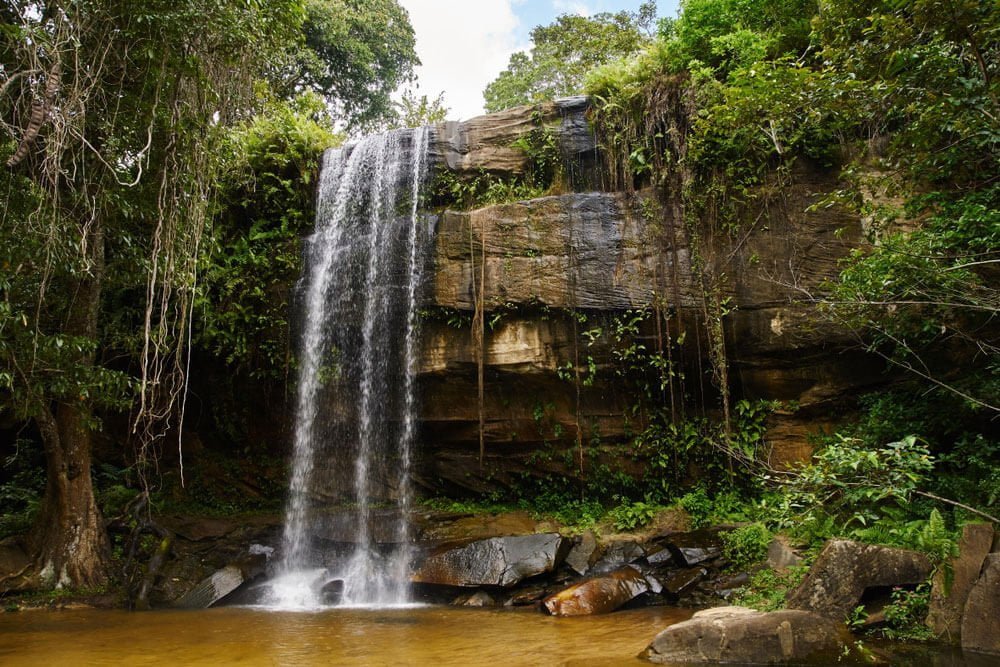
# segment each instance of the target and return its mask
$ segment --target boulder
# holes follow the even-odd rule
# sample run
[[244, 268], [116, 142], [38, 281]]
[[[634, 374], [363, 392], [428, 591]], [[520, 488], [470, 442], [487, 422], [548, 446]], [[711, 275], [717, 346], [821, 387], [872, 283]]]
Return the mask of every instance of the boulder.
[[475, 541], [461, 546], [443, 547], [430, 555], [420, 564], [412, 577], [412, 582], [465, 587], [492, 586], [509, 587], [527, 578], [553, 571], [565, 558], [571, 542], [556, 533], [500, 537]]
[[651, 566], [659, 568], [665, 568], [675, 565], [672, 553], [669, 549], [664, 548], [658, 551], [651, 553], [646, 556], [646, 562]]
[[931, 564], [925, 555], [914, 551], [860, 543], [847, 540], [835, 539], [827, 543], [800, 586], [788, 595], [787, 608], [819, 613], [842, 621], [857, 606], [867, 588], [915, 585], [925, 581], [931, 572]]
[[594, 564], [596, 559], [598, 544], [595, 536], [592, 531], [586, 531], [575, 541], [566, 558], [566, 565], [570, 567], [573, 571], [582, 576], [586, 574]]
[[971, 590], [979, 578], [983, 564], [991, 549], [995, 530], [991, 524], [980, 523], [964, 525], [959, 545], [959, 554], [950, 560], [948, 568], [940, 568], [934, 575], [927, 621], [927, 625], [936, 636], [944, 640], [958, 643], [960, 638], [963, 612]]
[[961, 627], [961, 645], [963, 650], [996, 655], [1000, 655], [1000, 553], [992, 553], [987, 556], [980, 576], [972, 587], [965, 605]]
[[775, 536], [769, 545], [766, 560], [768, 567], [775, 570], [778, 570], [800, 565], [802, 560], [800, 556], [791, 547], [783, 536]]
[[605, 573], [613, 571], [627, 564], [635, 563], [645, 557], [646, 551], [642, 545], [632, 540], [612, 541], [605, 545], [598, 560], [593, 567], [594, 572]]
[[337, 605], [342, 601], [345, 583], [343, 579], [334, 579], [323, 585], [320, 590], [320, 596], [324, 604], [331, 605]]
[[706, 530], [698, 530], [685, 533], [679, 533], [671, 535], [666, 538], [665, 545], [670, 552], [675, 563], [684, 567], [691, 567], [715, 558], [721, 555], [721, 544], [717, 532]]
[[531, 586], [515, 589], [503, 605], [508, 606], [528, 606], [533, 605], [543, 599], [549, 593], [550, 587], [542, 585], [537, 586]]
[[204, 609], [212, 606], [233, 592], [243, 584], [251, 581], [264, 574], [267, 560], [265, 554], [255, 554], [247, 557], [238, 562], [232, 563], [218, 570], [208, 577], [204, 579], [173, 604], [174, 607], [185, 609]]
[[461, 596], [452, 603], [457, 606], [476, 607], [493, 607], [498, 605], [491, 595], [485, 591], [480, 590], [468, 595]]
[[761, 612], [741, 607], [722, 607], [697, 612], [690, 620], [670, 626], [654, 638], [644, 653], [644, 657], [654, 663], [724, 663], [775, 664], [806, 661], [828, 661], [833, 664], [844, 645], [844, 628], [838, 623], [821, 615], [799, 610], [785, 610], [770, 612]]
[[673, 595], [679, 597], [688, 592], [708, 575], [708, 571], [705, 568], [697, 567], [680, 570], [668, 578], [663, 584], [664, 589]]
[[546, 610], [554, 616], [576, 616], [606, 613], [614, 611], [640, 595], [650, 590], [649, 583], [640, 571], [632, 566], [626, 566], [604, 575], [593, 577], [564, 589], [544, 599], [543, 604]]

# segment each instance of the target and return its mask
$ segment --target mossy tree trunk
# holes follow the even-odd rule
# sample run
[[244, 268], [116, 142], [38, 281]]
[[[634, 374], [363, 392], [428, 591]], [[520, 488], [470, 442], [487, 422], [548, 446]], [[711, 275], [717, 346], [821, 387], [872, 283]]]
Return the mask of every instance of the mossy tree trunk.
[[[94, 495], [91, 473], [92, 451], [92, 407], [90, 398], [82, 394], [76, 400], [65, 398], [44, 407], [36, 419], [43, 440], [47, 472], [46, 491], [29, 542], [35, 559], [37, 584], [45, 588], [77, 588], [101, 586], [107, 582], [110, 569], [110, 544], [105, 524]], [[96, 339], [104, 265], [103, 232], [99, 221], [94, 221], [86, 235], [88, 265], [76, 282], [74, 300], [69, 311], [64, 332], [69, 336]], [[78, 358], [79, 364], [94, 365], [94, 351], [85, 351]]]

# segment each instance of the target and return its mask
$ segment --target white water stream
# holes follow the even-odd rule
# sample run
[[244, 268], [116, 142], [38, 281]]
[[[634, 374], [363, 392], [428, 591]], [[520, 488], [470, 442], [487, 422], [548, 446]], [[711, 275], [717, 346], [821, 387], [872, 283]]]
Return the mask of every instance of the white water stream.
[[[281, 561], [271, 585], [269, 605], [282, 609], [313, 609], [324, 605], [323, 586], [338, 579], [343, 581], [338, 603], [345, 606], [396, 606], [408, 604], [410, 490], [408, 476], [416, 424], [414, 383], [418, 338], [417, 303], [431, 231], [429, 222], [418, 214], [421, 190], [427, 175], [428, 128], [387, 132], [326, 153], [321, 171], [315, 231], [308, 243], [306, 258], [294, 451]], [[316, 544], [314, 527], [323, 520], [323, 511], [334, 505], [349, 508], [352, 525], [340, 553], [333, 560]], [[395, 508], [388, 520], [380, 513], [376, 535], [374, 510], [387, 506]]]

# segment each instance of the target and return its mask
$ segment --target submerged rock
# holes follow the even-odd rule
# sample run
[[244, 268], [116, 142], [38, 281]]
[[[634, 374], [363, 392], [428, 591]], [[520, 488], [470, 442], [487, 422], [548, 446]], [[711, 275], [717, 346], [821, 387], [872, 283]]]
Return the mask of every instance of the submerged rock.
[[548, 612], [557, 616], [573, 616], [599, 614], [614, 611], [640, 595], [650, 590], [650, 584], [639, 570], [631, 566], [626, 566], [607, 574], [591, 578], [562, 590], [546, 598], [542, 603]]
[[536, 604], [545, 597], [549, 593], [550, 587], [540, 585], [516, 589], [510, 596], [504, 604], [506, 606], [528, 606]]
[[960, 640], [963, 611], [971, 591], [980, 576], [983, 564], [991, 549], [994, 536], [993, 525], [980, 523], [964, 525], [959, 545], [959, 554], [949, 562], [949, 568], [939, 568], [933, 579], [929, 610], [926, 622], [931, 631], [939, 638], [956, 643]]
[[496, 600], [489, 594], [485, 591], [480, 590], [471, 594], [460, 596], [451, 603], [456, 606], [477, 607], [492, 607], [497, 606]]
[[570, 546], [570, 541], [555, 533], [500, 537], [477, 541], [458, 547], [446, 547], [430, 555], [421, 563], [412, 577], [412, 582], [464, 587], [479, 586], [496, 586], [509, 587], [529, 577], [551, 572], [563, 561]]
[[964, 610], [961, 628], [961, 645], [963, 650], [1000, 655], [1000, 553], [992, 553], [987, 556], [980, 576], [970, 591]]
[[761, 612], [742, 607], [721, 607], [698, 612], [689, 620], [671, 626], [656, 636], [643, 654], [652, 663], [728, 663], [771, 664], [808, 661], [815, 661], [819, 664], [833, 664], [844, 645], [842, 626], [833, 620], [814, 613], [798, 610], [785, 610], [770, 612]]
[[867, 588], [914, 585], [925, 581], [931, 572], [931, 564], [925, 555], [914, 551], [866, 544], [845, 540], [835, 539], [828, 542], [800, 586], [789, 594], [787, 601], [788, 608], [816, 612], [841, 621], [857, 606]]

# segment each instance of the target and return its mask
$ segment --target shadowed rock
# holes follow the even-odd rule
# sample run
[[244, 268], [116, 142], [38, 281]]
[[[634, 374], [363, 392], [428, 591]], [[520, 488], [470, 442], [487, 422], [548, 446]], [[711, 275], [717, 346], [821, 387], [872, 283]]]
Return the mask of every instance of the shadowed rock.
[[864, 544], [847, 540], [829, 540], [800, 586], [788, 596], [787, 608], [816, 612], [842, 621], [859, 602], [866, 589], [873, 587], [887, 587], [919, 584], [927, 579], [931, 571], [931, 565], [926, 556], [915, 551]]
[[671, 535], [666, 538], [665, 545], [672, 555], [675, 563], [682, 566], [690, 567], [718, 557], [721, 553], [721, 545], [717, 532], [703, 530]]
[[708, 575], [708, 571], [704, 568], [695, 567], [681, 570], [672, 575], [663, 583], [663, 587], [670, 593], [675, 596], [681, 596], [689, 591]]
[[986, 558], [982, 573], [970, 592], [964, 610], [961, 628], [961, 643], [963, 650], [1000, 655], [1000, 553], [991, 553]]
[[601, 573], [610, 572], [628, 564], [634, 563], [644, 558], [646, 554], [645, 548], [640, 544], [631, 540], [610, 542], [604, 546], [599, 558], [593, 567], [593, 571]]
[[234, 591], [242, 585], [255, 579], [264, 573], [266, 565], [266, 556], [262, 554], [249, 556], [240, 562], [231, 564], [217, 571], [202, 581], [181, 598], [174, 603], [174, 607], [186, 609], [204, 609], [211, 606]]
[[671, 626], [656, 636], [643, 655], [652, 662], [668, 664], [679, 663], [716, 663], [775, 664], [808, 661], [813, 661], [817, 664], [834, 664], [843, 646], [843, 628], [831, 619], [807, 611], [791, 610], [761, 612], [741, 607], [722, 607], [697, 612], [692, 619]]
[[558, 534], [549, 533], [533, 535], [500, 537], [477, 541], [458, 547], [445, 547], [427, 557], [417, 569], [412, 578], [413, 582], [465, 587], [489, 585], [507, 587], [515, 584], [526, 578], [553, 571], [563, 561], [570, 546], [569, 541]]
[[573, 571], [582, 576], [586, 574], [594, 564], [596, 558], [598, 545], [593, 531], [585, 531], [574, 544], [567, 555], [566, 563]]
[[606, 613], [616, 610], [638, 596], [651, 590], [649, 583], [639, 570], [630, 566], [626, 566], [607, 574], [591, 578], [569, 587], [550, 596], [543, 601], [544, 607], [552, 614], [558, 616], [576, 616]]
[[934, 577], [927, 620], [927, 625], [938, 638], [957, 643], [960, 639], [963, 611], [971, 591], [980, 576], [983, 564], [991, 549], [995, 530], [991, 524], [980, 523], [964, 525], [959, 545], [959, 554], [949, 562], [949, 568], [939, 568]]

